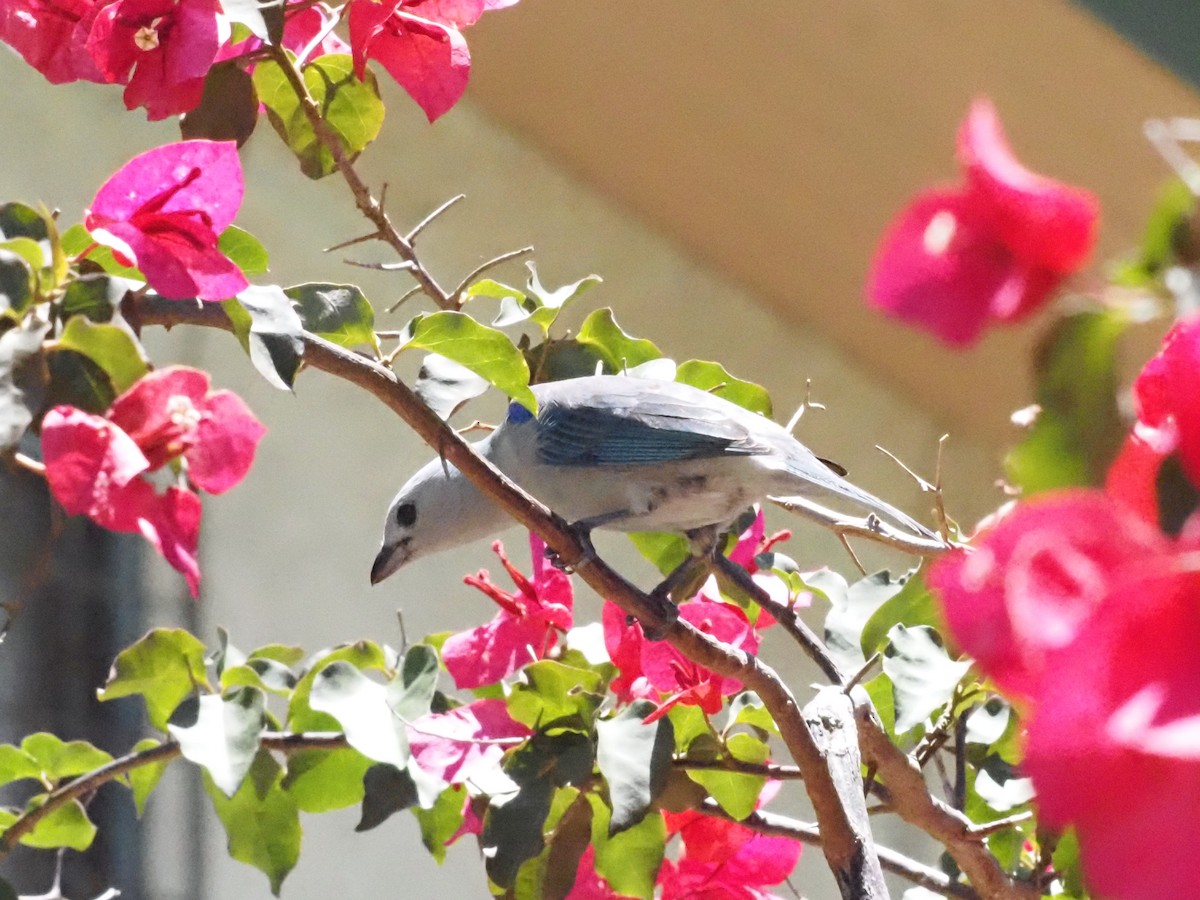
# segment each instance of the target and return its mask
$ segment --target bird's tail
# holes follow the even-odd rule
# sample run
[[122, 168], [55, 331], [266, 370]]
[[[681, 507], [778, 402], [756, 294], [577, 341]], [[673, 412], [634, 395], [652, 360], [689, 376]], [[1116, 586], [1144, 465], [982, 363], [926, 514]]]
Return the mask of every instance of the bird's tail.
[[791, 501], [802, 505], [815, 499], [811, 488], [817, 488], [821, 493], [830, 494], [846, 499], [865, 509], [869, 510], [922, 538], [941, 542], [942, 538], [932, 530], [918, 522], [911, 516], [872, 494], [860, 488], [826, 468], [817, 460], [815, 465], [805, 462], [799, 466], [789, 467], [790, 473], [803, 481], [807, 490], [796, 493], [800, 496], [771, 495], [770, 500], [787, 505]]

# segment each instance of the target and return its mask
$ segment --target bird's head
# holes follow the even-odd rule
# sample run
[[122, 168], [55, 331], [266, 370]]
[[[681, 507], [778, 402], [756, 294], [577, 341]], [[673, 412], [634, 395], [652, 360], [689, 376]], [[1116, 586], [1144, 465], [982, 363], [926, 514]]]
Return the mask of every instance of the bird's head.
[[385, 520], [381, 545], [371, 569], [371, 584], [377, 584], [413, 560], [496, 533], [509, 522], [505, 514], [473, 486], [456, 468], [435, 458], [415, 474], [392, 500]]

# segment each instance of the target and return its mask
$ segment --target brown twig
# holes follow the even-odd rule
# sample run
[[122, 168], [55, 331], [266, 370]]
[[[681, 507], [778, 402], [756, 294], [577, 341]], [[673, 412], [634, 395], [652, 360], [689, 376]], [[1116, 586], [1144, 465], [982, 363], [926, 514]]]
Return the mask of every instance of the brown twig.
[[[155, 763], [168, 762], [180, 756], [181, 751], [177, 742], [170, 741], [153, 747], [127, 754], [74, 779], [50, 792], [43, 803], [19, 816], [0, 836], [0, 859], [4, 858], [17, 844], [21, 838], [32, 831], [38, 823], [66, 804], [90, 795], [103, 785], [141, 767]], [[350, 746], [342, 733], [304, 733], [268, 732], [261, 735], [260, 744], [264, 749], [290, 753], [308, 749], [336, 749]]]
[[424, 292], [442, 309], [455, 309], [452, 298], [445, 291], [417, 257], [412, 244], [391, 222], [382, 205], [376, 200], [347, 157], [339, 139], [322, 115], [294, 62], [281, 46], [272, 46], [270, 50], [272, 58], [280, 68], [299, 100], [301, 107], [317, 138], [330, 153], [340, 173], [350, 189], [358, 209], [376, 228], [379, 239], [389, 245], [402, 260], [411, 264], [408, 270]]
[[1041, 894], [1034, 886], [1016, 881], [1007, 874], [988, 850], [982, 838], [973, 831], [975, 827], [964, 814], [932, 796], [921, 771], [912, 758], [899, 749], [886, 734], [865, 690], [857, 688], [852, 692], [860, 745], [864, 761], [875, 770], [886, 786], [887, 801], [901, 818], [924, 831], [942, 844], [982, 898], [1013, 898], [1017, 900], [1037, 900]]
[[872, 514], [862, 517], [847, 516], [799, 497], [778, 498], [769, 496], [770, 501], [787, 510], [804, 516], [816, 522], [839, 536], [857, 536], [867, 538], [913, 555], [927, 557], [936, 557], [956, 548], [955, 544], [937, 539], [921, 537], [897, 529]]
[[535, 250], [532, 246], [528, 246], [500, 254], [482, 263], [464, 277], [450, 295], [455, 301], [459, 309], [464, 304], [458, 299], [464, 290], [470, 286], [474, 280], [492, 268], [506, 262], [530, 254]]
[[747, 763], [732, 759], [703, 760], [684, 758], [677, 758], [672, 761], [675, 767], [687, 770], [706, 770], [727, 771], [745, 775], [760, 776], [777, 780], [797, 780], [803, 778], [803, 774], [799, 768], [795, 766], [765, 763], [761, 764]]

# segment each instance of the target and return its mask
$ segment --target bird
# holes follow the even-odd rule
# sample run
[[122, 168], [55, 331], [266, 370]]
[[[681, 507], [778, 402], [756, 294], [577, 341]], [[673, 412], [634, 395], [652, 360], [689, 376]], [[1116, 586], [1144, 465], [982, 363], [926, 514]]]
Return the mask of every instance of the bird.
[[[937, 535], [907, 514], [844, 479], [845, 469], [818, 457], [776, 422], [705, 390], [678, 382], [622, 375], [592, 375], [533, 385], [537, 414], [514, 400], [501, 424], [473, 446], [476, 452], [586, 536], [595, 528], [641, 532], [677, 532], [708, 548], [749, 506], [767, 499], [780, 503], [841, 499], [891, 522], [918, 537], [941, 542]], [[435, 457], [406, 482], [389, 505], [380, 548], [371, 569], [370, 583], [377, 584], [413, 560], [496, 534], [512, 523], [510, 516], [449, 462]]]

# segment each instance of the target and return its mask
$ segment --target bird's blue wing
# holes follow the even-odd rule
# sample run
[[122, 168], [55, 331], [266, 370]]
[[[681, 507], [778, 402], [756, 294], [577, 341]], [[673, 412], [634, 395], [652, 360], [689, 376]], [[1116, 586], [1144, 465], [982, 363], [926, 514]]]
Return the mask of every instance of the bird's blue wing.
[[618, 379], [615, 394], [611, 377], [605, 384], [611, 391], [601, 394], [540, 392], [540, 408], [537, 420], [537, 445], [540, 461], [551, 465], [576, 466], [636, 465], [665, 463], [727, 455], [751, 455], [769, 452], [769, 448], [755, 440], [746, 427], [730, 419], [720, 407], [696, 402], [695, 396], [676, 397], [669, 382], [665, 387], [636, 379]]

